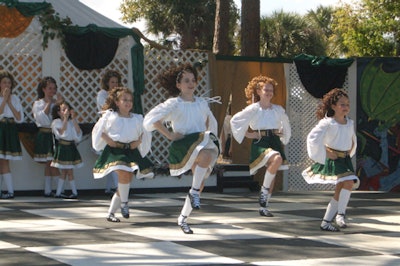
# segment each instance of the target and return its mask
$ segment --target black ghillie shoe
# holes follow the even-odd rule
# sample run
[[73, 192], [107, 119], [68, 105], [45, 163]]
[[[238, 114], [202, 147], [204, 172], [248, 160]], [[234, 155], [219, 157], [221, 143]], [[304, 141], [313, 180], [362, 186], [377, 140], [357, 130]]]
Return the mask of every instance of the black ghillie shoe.
[[274, 216], [268, 209], [264, 208], [260, 208], [259, 211], [260, 216], [270, 217], [274, 217]]
[[324, 231], [336, 232], [340, 232], [340, 229], [334, 226], [333, 226], [331, 222], [323, 221], [320, 226], [320, 229]]
[[68, 196], [68, 199], [77, 199], [78, 197], [78, 195], [76, 194], [70, 194], [72, 195]]
[[0, 198], [3, 199], [13, 199], [14, 198], [14, 194], [12, 193], [4, 193], [6, 194], [2, 194]]
[[200, 194], [196, 193], [189, 193], [191, 192], [188, 193], [190, 201], [192, 208], [197, 210], [200, 209]]
[[337, 214], [336, 217], [335, 221], [338, 227], [343, 228], [347, 228], [347, 225], [345, 221], [345, 214]]
[[268, 195], [262, 191], [260, 191], [259, 196], [259, 203], [261, 207], [266, 207], [267, 203], [267, 199]]
[[130, 217], [129, 210], [128, 202], [125, 202], [121, 207], [121, 213], [124, 218], [128, 219]]
[[112, 222], [121, 222], [119, 221], [121, 220], [116, 217], [115, 216], [113, 213], [111, 213], [107, 216], [106, 220], [107, 218], [107, 221]]
[[193, 234], [193, 232], [189, 226], [186, 222], [183, 222], [179, 225], [181, 229], [185, 234]]

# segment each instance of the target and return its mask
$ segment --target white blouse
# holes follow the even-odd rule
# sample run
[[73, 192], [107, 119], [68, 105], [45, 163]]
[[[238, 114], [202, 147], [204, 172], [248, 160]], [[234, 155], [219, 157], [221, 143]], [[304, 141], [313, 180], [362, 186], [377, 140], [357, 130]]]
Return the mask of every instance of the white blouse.
[[161, 120], [162, 122], [166, 121], [171, 122], [171, 126], [173, 131], [180, 134], [187, 135], [192, 133], [210, 131], [217, 136], [218, 129], [217, 126], [217, 122], [209, 107], [208, 103], [204, 98], [198, 97], [194, 97], [194, 101], [192, 102], [185, 101], [179, 97], [171, 98], [153, 108], [144, 118], [144, 126], [146, 130], [151, 131], [155, 130], [154, 123]]
[[[11, 97], [11, 102], [14, 107], [20, 114], [20, 119], [18, 120], [15, 118], [13, 113], [7, 103], [6, 105], [5, 105], [3, 113], [0, 114], [0, 119], [7, 118], [14, 118], [15, 122], [18, 123], [22, 123], [24, 120], [24, 114], [22, 106], [20, 100], [16, 95], [12, 94]], [[3, 102], [4, 98], [0, 96], [0, 104]]]
[[264, 109], [260, 106], [259, 101], [248, 106], [244, 109], [233, 116], [231, 120], [231, 127], [234, 138], [241, 144], [249, 127], [253, 130], [277, 129], [282, 131], [282, 135], [280, 138], [281, 142], [285, 145], [289, 142], [291, 135], [291, 129], [288, 117], [285, 112], [284, 108], [279, 105], [273, 104], [271, 108]]
[[101, 137], [103, 132], [107, 134], [112, 140], [124, 143], [128, 143], [139, 140], [141, 137], [141, 144], [137, 147], [142, 157], [146, 156], [146, 154], [150, 151], [151, 145], [152, 134], [144, 129], [143, 126], [143, 115], [131, 113], [129, 118], [119, 116], [118, 112], [107, 110], [102, 115], [95, 125], [92, 131], [92, 148], [99, 152], [103, 150], [107, 144], [105, 140]]
[[326, 154], [326, 146], [336, 150], [343, 151], [350, 151], [350, 158], [355, 154], [357, 145], [357, 141], [354, 128], [354, 123], [352, 119], [347, 118], [347, 124], [340, 124], [336, 122], [336, 120], [330, 117], [325, 117], [319, 121], [317, 125], [311, 130], [307, 137], [307, 151], [309, 156], [312, 160], [321, 164], [325, 164]]
[[102, 90], [99, 91], [96, 98], [97, 107], [98, 111], [102, 111], [102, 108], [105, 103], [108, 96], [108, 92], [107, 91], [102, 89]]
[[59, 118], [52, 120], [51, 126], [52, 130], [52, 131], [55, 136], [56, 139], [60, 140], [60, 139], [68, 141], [72, 141], [79, 142], [82, 138], [82, 130], [79, 131], [79, 133], [76, 131], [72, 120], [68, 120], [66, 130], [62, 133], [64, 134], [60, 134], [59, 129], [63, 128], [63, 121]]
[[44, 108], [45, 110], [47, 103], [43, 100], [45, 99], [41, 99], [34, 102], [32, 110], [33, 116], [35, 120], [37, 127], [44, 127], [49, 128], [51, 127], [52, 117], [51, 112], [52, 108], [54, 105], [52, 102], [50, 105], [49, 114], [44, 113]]

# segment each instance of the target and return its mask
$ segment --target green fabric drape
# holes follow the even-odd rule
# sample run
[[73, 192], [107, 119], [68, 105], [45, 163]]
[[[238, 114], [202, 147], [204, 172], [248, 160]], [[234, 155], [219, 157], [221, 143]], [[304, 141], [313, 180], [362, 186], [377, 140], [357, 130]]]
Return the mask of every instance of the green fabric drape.
[[348, 67], [353, 63], [354, 59], [331, 59], [327, 57], [320, 57], [303, 54], [300, 54], [294, 58], [294, 62], [301, 81], [306, 90], [313, 96], [317, 98], [322, 98], [324, 94], [330, 91], [331, 89], [343, 86], [347, 72]]
[[131, 29], [125, 28], [111, 28], [99, 27], [93, 24], [91, 24], [85, 27], [73, 26], [66, 27], [65, 32], [70, 33], [76, 35], [81, 35], [85, 34], [89, 32], [100, 32], [109, 37], [114, 38], [123, 38], [128, 36], [132, 36], [137, 44], [131, 47], [132, 76], [134, 87], [134, 112], [136, 113], [143, 114], [143, 110], [141, 100], [141, 96], [144, 91], [144, 61], [143, 46], [140, 41], [140, 37], [135, 34]]
[[16, 0], [0, 0], [0, 3], [4, 3], [8, 8], [14, 7], [23, 15], [27, 17], [38, 15], [42, 12], [52, 6], [50, 5], [52, 4], [45, 2], [38, 2], [32, 3], [24, 2], [20, 2]]

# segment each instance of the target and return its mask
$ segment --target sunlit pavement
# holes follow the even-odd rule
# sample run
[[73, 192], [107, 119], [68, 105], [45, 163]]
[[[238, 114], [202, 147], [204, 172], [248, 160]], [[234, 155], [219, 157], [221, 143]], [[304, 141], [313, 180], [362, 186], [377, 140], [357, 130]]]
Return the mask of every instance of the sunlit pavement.
[[206, 192], [202, 194], [200, 210], [193, 211], [188, 222], [195, 234], [185, 235], [177, 225], [177, 220], [186, 193], [131, 194], [130, 211], [131, 217], [127, 219], [122, 218], [119, 212], [115, 215], [122, 220], [118, 223], [112, 223], [105, 220], [110, 199], [107, 195], [80, 195], [79, 200], [68, 200], [39, 197], [17, 197], [11, 200], [0, 200], [0, 265], [217, 265], [396, 265], [400, 265], [400, 194], [359, 192], [353, 193], [347, 213], [348, 228], [336, 233], [321, 231], [318, 226], [333, 192], [275, 193], [271, 201], [271, 207], [274, 217], [269, 218], [260, 216], [258, 212], [258, 193], [244, 190], [228, 191], [222, 194]]

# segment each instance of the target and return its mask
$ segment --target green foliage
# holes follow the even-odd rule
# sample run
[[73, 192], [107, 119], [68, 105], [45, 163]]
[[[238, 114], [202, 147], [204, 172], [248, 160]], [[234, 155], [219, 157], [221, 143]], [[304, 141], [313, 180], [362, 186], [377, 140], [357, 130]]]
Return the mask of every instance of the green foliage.
[[325, 49], [325, 54], [329, 57], [340, 57], [342, 54], [342, 46], [340, 45], [340, 41], [335, 39], [337, 37], [334, 33], [332, 27], [333, 15], [335, 11], [335, 8], [331, 6], [325, 6], [319, 5], [316, 10], [312, 10], [307, 13], [305, 17], [306, 19], [318, 33], [319, 30], [321, 32], [320, 37], [324, 43]]
[[49, 7], [42, 12], [39, 16], [39, 21], [42, 26], [41, 32], [43, 36], [42, 45], [44, 49], [48, 47], [48, 41], [56, 38], [60, 39], [62, 47], [65, 47], [65, 41], [63, 31], [64, 28], [72, 24], [72, 22], [69, 17], [65, 18], [60, 18], [59, 13], [56, 13], [53, 7]]
[[[129, 23], [135, 22], [144, 19], [146, 23], [146, 29], [147, 33], [153, 34], [164, 39], [171, 35], [179, 35], [181, 38], [181, 48], [193, 48], [211, 50], [213, 39], [215, 18], [216, 4], [215, 0], [123, 0], [120, 6], [120, 10], [123, 15], [122, 20]], [[237, 10], [234, 9], [235, 12], [233, 18], [237, 17]]]
[[400, 55], [400, 1], [396, 0], [362, 0], [352, 4], [343, 4], [338, 8], [334, 14], [334, 19], [332, 25], [335, 35], [332, 40], [340, 42], [345, 56], [396, 56]]
[[260, 40], [261, 56], [272, 57], [283, 57], [292, 58], [299, 54], [303, 53], [321, 56], [325, 56], [325, 45], [322, 31], [318, 28], [312, 25], [306, 18], [294, 13], [286, 13], [282, 11], [278, 12], [275, 11], [270, 17], [261, 17], [261, 29]]

